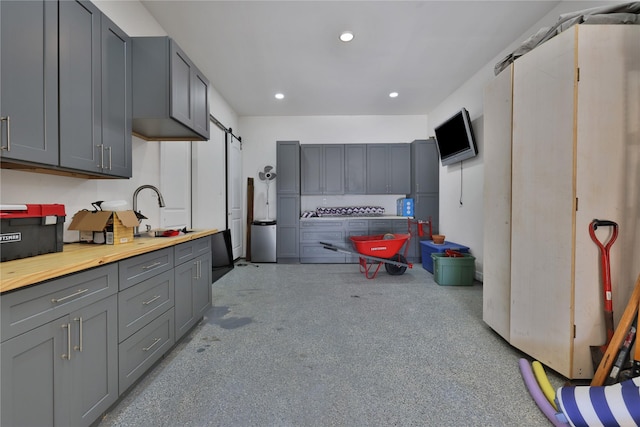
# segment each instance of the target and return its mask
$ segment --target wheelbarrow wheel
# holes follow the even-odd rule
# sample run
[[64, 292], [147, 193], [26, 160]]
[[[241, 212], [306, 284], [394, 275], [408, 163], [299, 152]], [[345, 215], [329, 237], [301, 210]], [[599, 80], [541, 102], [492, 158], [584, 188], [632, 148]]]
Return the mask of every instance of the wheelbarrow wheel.
[[[400, 266], [393, 264], [385, 263], [385, 269], [389, 275], [403, 275], [407, 268], [406, 266]], [[402, 254], [398, 254], [389, 259], [406, 264], [407, 262], [406, 258]]]

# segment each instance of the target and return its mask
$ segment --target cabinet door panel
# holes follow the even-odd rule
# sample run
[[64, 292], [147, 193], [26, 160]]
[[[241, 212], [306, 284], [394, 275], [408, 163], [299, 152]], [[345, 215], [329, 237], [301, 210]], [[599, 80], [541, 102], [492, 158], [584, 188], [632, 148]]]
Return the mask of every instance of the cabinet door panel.
[[324, 184], [323, 180], [324, 176], [323, 171], [323, 145], [302, 145], [300, 148], [301, 190], [301, 194], [306, 195], [323, 194], [324, 188], [323, 189]]
[[367, 194], [386, 194], [388, 189], [387, 184], [387, 149], [385, 144], [367, 144]]
[[193, 129], [207, 139], [210, 137], [209, 103], [208, 94], [208, 81], [201, 73], [196, 72], [194, 76], [193, 85], [194, 85], [193, 92], [194, 101], [193, 122]]
[[104, 15], [102, 15], [102, 62], [103, 66], [102, 85], [102, 118], [101, 122], [102, 136], [102, 142], [105, 147], [105, 165], [104, 172], [111, 175], [126, 177], [132, 177], [132, 141], [132, 108], [131, 75], [131, 39], [119, 28]]
[[345, 177], [344, 190], [345, 194], [366, 194], [366, 182], [367, 176], [366, 163], [367, 157], [365, 144], [345, 144]]
[[190, 261], [175, 267], [175, 300], [174, 304], [175, 312], [175, 334], [176, 340], [180, 339], [196, 322], [195, 314], [193, 311], [193, 302], [194, 298], [192, 282], [197, 276], [197, 266], [195, 261]]
[[106, 299], [91, 305], [71, 314], [71, 322], [73, 330], [72, 363], [73, 370], [72, 385], [68, 392], [73, 396], [71, 400], [71, 425], [88, 426], [112, 405], [118, 399], [118, 376], [117, 329], [117, 297], [114, 295]]
[[4, 149], [0, 151], [0, 156], [4, 159], [16, 159], [52, 165], [58, 165], [58, 2], [46, 1], [1, 1], [0, 6], [0, 49], [2, 56], [0, 63], [0, 116], [9, 117], [10, 123], [10, 150], [6, 150], [9, 143], [8, 126], [7, 122], [0, 122], [0, 144]]
[[344, 157], [344, 145], [340, 144], [323, 145], [323, 172], [324, 178], [323, 193], [326, 194], [336, 195], [344, 193], [344, 172], [345, 168]]
[[182, 50], [171, 40], [171, 102], [170, 109], [172, 117], [189, 127], [193, 126], [193, 115], [192, 117], [193, 102], [191, 94], [192, 83], [191, 62]]
[[69, 316], [65, 316], [4, 342], [0, 345], [1, 371], [0, 381], [1, 387], [1, 426], [16, 426], [71, 425], [68, 411], [60, 411], [55, 409], [68, 403], [68, 392], [71, 382], [70, 360], [63, 359], [61, 355], [68, 354], [68, 329], [61, 326], [70, 324]]
[[[277, 190], [278, 195], [285, 194], [295, 195], [299, 196], [300, 192], [300, 145], [298, 141], [277, 141], [277, 163], [276, 168], [278, 175], [276, 182]], [[280, 222], [279, 216], [277, 221]]]
[[199, 275], [193, 286], [193, 310], [197, 319], [200, 319], [211, 306], [211, 254], [205, 254], [197, 259], [199, 262]]
[[95, 172], [101, 171], [105, 153], [102, 146], [101, 129], [101, 14], [98, 8], [89, 2], [71, 1], [59, 2], [60, 25], [59, 38], [60, 49], [59, 56], [59, 75], [60, 135], [60, 165], [76, 169]]
[[388, 183], [387, 192], [390, 194], [409, 194], [411, 191], [411, 179], [410, 170], [411, 166], [410, 145], [403, 143], [401, 144], [388, 144], [388, 150], [387, 175]]
[[[564, 37], [555, 37], [522, 57], [514, 64], [512, 168], [511, 314], [510, 336], [512, 344], [566, 376], [571, 377], [573, 334], [572, 296], [574, 287], [572, 271], [573, 260], [574, 206], [574, 88], [574, 33], [568, 31]], [[552, 241], [554, 250], [547, 250]]]

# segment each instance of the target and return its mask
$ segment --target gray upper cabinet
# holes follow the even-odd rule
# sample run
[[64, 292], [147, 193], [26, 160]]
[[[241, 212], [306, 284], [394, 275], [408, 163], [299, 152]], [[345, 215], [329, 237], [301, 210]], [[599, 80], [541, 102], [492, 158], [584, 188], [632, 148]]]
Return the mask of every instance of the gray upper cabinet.
[[433, 233], [437, 233], [439, 225], [439, 160], [437, 148], [434, 139], [427, 140], [416, 140], [411, 143], [411, 188], [410, 197], [414, 199], [414, 217], [420, 220], [427, 220], [431, 217]]
[[344, 153], [344, 145], [340, 144], [333, 144], [317, 145], [312, 144], [308, 145], [302, 145], [300, 150], [301, 176], [301, 195], [321, 195], [326, 194], [333, 195], [344, 194], [344, 172], [345, 168]]
[[2, 2], [2, 70], [1, 97], [2, 118], [2, 159], [4, 164], [10, 159], [52, 170], [86, 173], [91, 176], [131, 177], [131, 52], [130, 39], [89, 1]]
[[103, 149], [106, 154], [103, 163], [103, 172], [113, 176], [132, 177], [132, 69], [131, 65], [132, 53], [131, 38], [103, 14], [102, 15], [102, 39], [102, 117], [101, 124]]
[[133, 133], [147, 140], [208, 140], [210, 132], [209, 123], [208, 80], [170, 37], [133, 37]]
[[410, 145], [405, 143], [400, 143], [396, 144], [367, 144], [367, 194], [408, 194], [411, 188], [410, 167]]
[[345, 168], [345, 173], [344, 194], [366, 194], [366, 180], [367, 176], [366, 163], [366, 144], [345, 144], [344, 148]]
[[128, 178], [132, 176], [131, 161], [131, 39], [91, 3], [83, 1], [60, 1], [60, 52], [59, 56], [60, 78], [60, 166], [85, 171]]
[[98, 172], [102, 171], [100, 160], [105, 156], [101, 149], [101, 62], [101, 14], [97, 7], [88, 2], [70, 1], [59, 2], [59, 52], [60, 156], [60, 166], [83, 170]]
[[0, 123], [0, 158], [3, 162], [10, 159], [48, 165], [58, 165], [58, 6], [56, 2], [46, 1], [0, 1], [0, 115], [2, 119]]

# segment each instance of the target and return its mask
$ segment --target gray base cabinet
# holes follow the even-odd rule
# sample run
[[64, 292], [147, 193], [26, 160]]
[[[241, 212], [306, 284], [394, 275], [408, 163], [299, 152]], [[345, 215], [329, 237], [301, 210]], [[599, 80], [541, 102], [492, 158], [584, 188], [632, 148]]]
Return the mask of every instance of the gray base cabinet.
[[184, 261], [174, 268], [175, 285], [175, 335], [178, 340], [195, 325], [211, 305], [211, 266], [210, 239], [199, 239], [194, 241], [183, 243], [174, 247], [175, 258]]
[[[357, 254], [352, 255], [326, 249], [319, 242], [328, 243], [340, 247], [355, 251], [350, 236], [364, 236], [391, 233], [408, 233], [408, 224], [406, 219], [353, 219], [334, 218], [336, 219], [304, 220], [300, 224], [300, 263], [359, 263], [359, 258]], [[415, 236], [410, 239], [406, 257], [409, 262], [419, 262], [421, 258], [418, 238]], [[405, 246], [398, 252], [404, 256]]]
[[69, 425], [88, 426], [113, 404], [118, 398], [117, 374], [118, 368], [117, 345], [117, 265], [108, 265], [73, 275], [66, 279], [53, 280], [46, 284], [49, 293], [38, 292], [38, 286], [2, 295], [2, 340], [1, 347], [1, 425]]
[[211, 260], [210, 236], [129, 258], [124, 260], [2, 294], [0, 301], [0, 397], [1, 403], [0, 426], [89, 426], [113, 405], [121, 395], [138, 380], [164, 355], [173, 348], [176, 341], [200, 320], [211, 304]]

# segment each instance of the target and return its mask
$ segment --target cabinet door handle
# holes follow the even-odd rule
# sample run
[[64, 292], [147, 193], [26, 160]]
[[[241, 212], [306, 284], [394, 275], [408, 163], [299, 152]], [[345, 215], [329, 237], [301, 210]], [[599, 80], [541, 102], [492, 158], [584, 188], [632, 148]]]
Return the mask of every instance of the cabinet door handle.
[[97, 144], [96, 147], [100, 148], [100, 163], [96, 166], [99, 168], [103, 169], [104, 167], [104, 144]]
[[112, 169], [112, 147], [107, 147], [106, 150], [108, 150], [108, 170], [111, 171]]
[[62, 359], [71, 360], [71, 325], [72, 324], [69, 323], [61, 325], [62, 328], [66, 328], [67, 330], [67, 352], [66, 354], [62, 354], [61, 357]]
[[148, 305], [155, 301], [156, 300], [162, 297], [160, 296], [162, 295], [157, 295], [148, 301], [145, 301], [141, 304], [146, 305]]
[[161, 338], [156, 338], [153, 343], [149, 346], [142, 349], [142, 350], [146, 352], [152, 349], [157, 343], [161, 341]]
[[143, 266], [142, 269], [147, 270], [155, 267], [162, 264], [162, 263], [158, 261], [158, 262], [153, 263], [147, 266]]
[[81, 352], [83, 351], [83, 321], [82, 317], [78, 317], [73, 320], [79, 322], [79, 345], [75, 346], [74, 345], [74, 350]]
[[3, 116], [5, 117], [0, 117], [0, 122], [5, 121], [6, 121], [7, 124], [6, 129], [7, 140], [7, 144], [6, 146], [2, 146], [1, 145], [0, 150], [3, 150], [10, 151], [11, 147], [10, 125], [10, 116]]
[[82, 294], [88, 291], [90, 289], [80, 289], [74, 293], [61, 298], [53, 298], [52, 301], [51, 299], [52, 303], [58, 303], [77, 296]]

